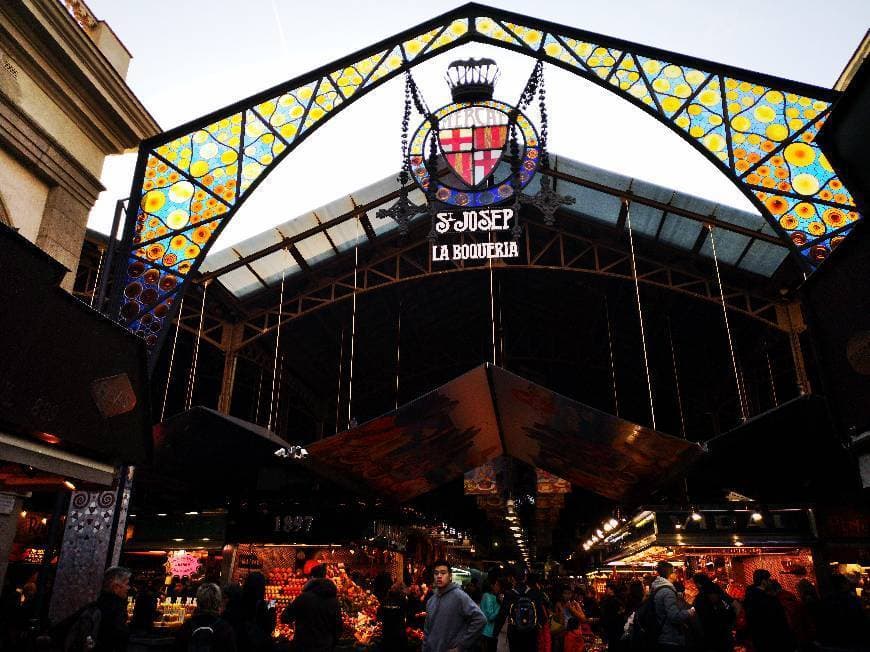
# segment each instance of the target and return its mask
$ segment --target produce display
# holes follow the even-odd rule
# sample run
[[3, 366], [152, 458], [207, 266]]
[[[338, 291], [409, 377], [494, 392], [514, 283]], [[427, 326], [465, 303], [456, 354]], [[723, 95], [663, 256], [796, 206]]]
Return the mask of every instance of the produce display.
[[[369, 645], [380, 633], [380, 625], [377, 620], [378, 601], [376, 597], [353, 582], [342, 564], [328, 565], [327, 575], [337, 585], [338, 597], [341, 606], [344, 629], [343, 638], [353, 638], [359, 645]], [[266, 600], [275, 600], [278, 616], [300, 594], [308, 579], [291, 568], [275, 568], [269, 574], [266, 589]], [[272, 636], [293, 640], [293, 626], [279, 623]]]

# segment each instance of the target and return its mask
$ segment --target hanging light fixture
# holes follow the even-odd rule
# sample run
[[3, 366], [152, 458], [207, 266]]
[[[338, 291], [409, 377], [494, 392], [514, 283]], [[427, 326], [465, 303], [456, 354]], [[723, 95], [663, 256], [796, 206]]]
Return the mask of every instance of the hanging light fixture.
[[754, 510], [750, 516], [751, 521], [754, 523], [759, 523], [763, 520], [763, 516], [758, 510]]

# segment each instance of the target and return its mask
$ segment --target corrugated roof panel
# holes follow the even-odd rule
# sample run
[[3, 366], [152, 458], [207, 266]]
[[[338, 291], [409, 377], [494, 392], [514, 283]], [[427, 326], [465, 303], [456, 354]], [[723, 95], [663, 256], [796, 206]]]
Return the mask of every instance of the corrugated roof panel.
[[697, 240], [702, 228], [702, 224], [696, 221], [681, 217], [668, 213], [664, 219], [664, 223], [660, 229], [659, 240], [669, 245], [685, 249], [691, 250]]
[[736, 208], [721, 205], [717, 205], [713, 213], [714, 217], [723, 222], [736, 225], [755, 230], [760, 230], [766, 222], [761, 216], [746, 212]]
[[739, 264], [739, 268], [766, 276], [770, 276], [774, 274], [788, 255], [789, 252], [787, 248], [778, 246], [764, 241], [755, 240]]
[[651, 238], [655, 238], [664, 213], [662, 210], [634, 202], [630, 206], [630, 217], [633, 232], [638, 233]]

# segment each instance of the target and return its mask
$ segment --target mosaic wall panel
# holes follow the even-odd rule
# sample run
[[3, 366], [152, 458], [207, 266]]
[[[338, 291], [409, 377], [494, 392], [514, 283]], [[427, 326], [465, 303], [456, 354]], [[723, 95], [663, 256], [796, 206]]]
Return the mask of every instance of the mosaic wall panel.
[[95, 599], [99, 593], [103, 573], [108, 566], [107, 561], [111, 543], [112, 525], [118, 505], [117, 488], [98, 492], [74, 491], [71, 496], [49, 613], [50, 622], [57, 623]]
[[431, 56], [471, 40], [507, 47], [565, 68], [620, 95], [658, 118], [706, 155], [746, 193], [798, 257], [805, 270], [812, 271], [848, 233], [859, 217], [851, 197], [814, 139], [836, 96], [835, 92], [705, 62], [514, 15], [469, 5], [378, 45], [361, 54], [288, 83], [271, 96], [258, 95], [226, 108], [220, 117], [213, 116], [162, 135], [143, 144], [131, 195], [132, 215], [123, 259], [116, 272], [118, 292], [113, 305], [130, 329], [143, 337], [152, 350], [158, 344], [187, 280], [246, 196], [298, 143], [342, 108], [370, 89]]

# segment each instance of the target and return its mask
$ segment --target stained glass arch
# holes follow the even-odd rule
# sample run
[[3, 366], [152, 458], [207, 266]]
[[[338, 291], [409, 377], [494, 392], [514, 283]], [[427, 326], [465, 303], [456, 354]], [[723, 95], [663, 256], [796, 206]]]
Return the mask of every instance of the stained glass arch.
[[270, 171], [314, 131], [347, 106], [381, 84], [432, 57], [471, 41], [496, 45], [556, 65], [613, 92], [660, 120], [708, 158], [746, 195], [782, 238], [805, 271], [812, 272], [861, 218], [852, 197], [814, 139], [839, 94], [832, 90], [719, 64], [470, 3], [325, 66], [147, 140], [140, 147], [130, 198], [131, 211], [114, 275], [116, 290], [111, 309], [156, 352], [186, 285], [229, 220]]

